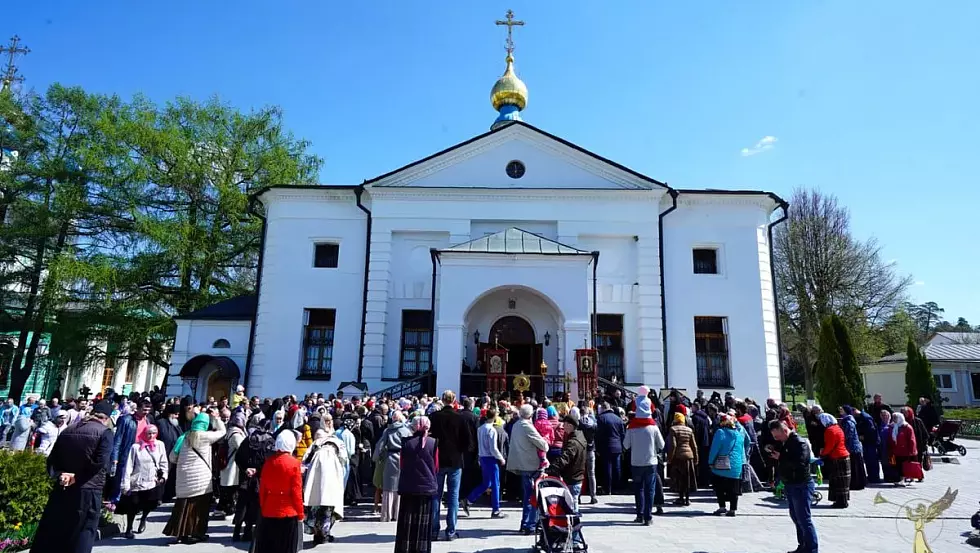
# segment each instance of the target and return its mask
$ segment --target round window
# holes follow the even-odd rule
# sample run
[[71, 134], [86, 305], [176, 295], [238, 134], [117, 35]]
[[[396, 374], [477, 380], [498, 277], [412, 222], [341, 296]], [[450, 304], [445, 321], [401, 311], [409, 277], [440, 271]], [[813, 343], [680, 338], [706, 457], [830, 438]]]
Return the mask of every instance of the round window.
[[508, 176], [514, 179], [518, 179], [522, 177], [525, 173], [525, 165], [520, 161], [515, 160], [508, 163], [506, 167], [506, 172]]

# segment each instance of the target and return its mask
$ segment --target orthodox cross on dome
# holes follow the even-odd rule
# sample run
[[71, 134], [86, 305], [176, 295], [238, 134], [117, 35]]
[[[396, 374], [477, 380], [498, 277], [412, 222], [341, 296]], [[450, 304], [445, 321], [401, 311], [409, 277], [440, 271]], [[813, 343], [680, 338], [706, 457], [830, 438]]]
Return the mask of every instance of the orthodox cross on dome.
[[20, 40], [19, 36], [15, 35], [11, 38], [9, 46], [0, 46], [0, 54], [6, 53], [8, 55], [6, 66], [0, 76], [0, 90], [7, 89], [15, 82], [21, 82], [25, 79], [17, 73], [17, 69], [15, 64], [16, 56], [31, 53], [29, 48], [19, 46]]
[[512, 38], [512, 31], [514, 26], [525, 26], [525, 21], [514, 20], [514, 13], [511, 9], [506, 12], [506, 20], [498, 20], [494, 23], [499, 26], [507, 26], [507, 30], [506, 49], [508, 56], [512, 55], [515, 48]]

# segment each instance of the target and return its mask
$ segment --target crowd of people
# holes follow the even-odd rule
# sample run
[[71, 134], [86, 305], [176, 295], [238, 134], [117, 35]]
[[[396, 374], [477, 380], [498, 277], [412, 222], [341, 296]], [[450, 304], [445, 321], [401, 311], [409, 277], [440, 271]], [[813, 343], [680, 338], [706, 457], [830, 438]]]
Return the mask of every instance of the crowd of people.
[[664, 398], [642, 386], [633, 400], [616, 390], [601, 399], [572, 402], [567, 398], [461, 397], [448, 390], [439, 397], [345, 397], [341, 394], [269, 399], [248, 396], [240, 385], [232, 397], [196, 403], [189, 397], [168, 399], [158, 392], [120, 396], [109, 391], [93, 400], [8, 402], [0, 413], [0, 441], [8, 448], [45, 454], [55, 483], [34, 542], [34, 551], [91, 551], [101, 510], [109, 505], [125, 519], [125, 538], [134, 539], [146, 529], [147, 515], [165, 503], [174, 503], [163, 534], [188, 545], [208, 540], [209, 520], [232, 518], [233, 541], [249, 541], [256, 553], [296, 553], [310, 534], [315, 545], [334, 541], [333, 529], [350, 506], [367, 506], [381, 521], [396, 523], [395, 552], [429, 552], [434, 539], [454, 540], [459, 536], [458, 519], [486, 497], [491, 518], [504, 518], [501, 501], [518, 501], [523, 508], [515, 529], [526, 536], [535, 532], [537, 512], [531, 504], [536, 482], [544, 473], [562, 478], [576, 503], [597, 503], [600, 495], [619, 493], [632, 486], [637, 524], [647, 525], [666, 508], [666, 491], [676, 494], [672, 507], [688, 507], [692, 493], [710, 489], [718, 503], [715, 515], [737, 517], [740, 496], [779, 485], [788, 500], [791, 518], [797, 526], [798, 552], [817, 552], [817, 537], [810, 515], [814, 465], [822, 464], [834, 508], [847, 508], [851, 492], [871, 482], [900, 482], [924, 477], [909, 470], [927, 463], [928, 431], [939, 417], [925, 398], [914, 412], [909, 406], [894, 410], [878, 397], [864, 409], [843, 404], [834, 417], [816, 405], [799, 406], [808, 440], [796, 432], [797, 422], [788, 406], [770, 398], [764, 405], [729, 394], [689, 398], [674, 390]]

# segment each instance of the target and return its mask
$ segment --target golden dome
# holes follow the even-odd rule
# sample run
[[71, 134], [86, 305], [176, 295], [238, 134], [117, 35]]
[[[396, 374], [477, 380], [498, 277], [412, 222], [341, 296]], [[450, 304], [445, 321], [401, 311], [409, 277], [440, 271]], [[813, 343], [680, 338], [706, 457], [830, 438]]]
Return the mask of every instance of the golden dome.
[[493, 87], [491, 93], [491, 102], [494, 108], [499, 111], [501, 106], [508, 105], [516, 106], [518, 110], [522, 110], [526, 107], [528, 93], [526, 85], [518, 78], [514, 72], [513, 67], [514, 58], [509, 54], [506, 59], [507, 64], [505, 72], [496, 82]]

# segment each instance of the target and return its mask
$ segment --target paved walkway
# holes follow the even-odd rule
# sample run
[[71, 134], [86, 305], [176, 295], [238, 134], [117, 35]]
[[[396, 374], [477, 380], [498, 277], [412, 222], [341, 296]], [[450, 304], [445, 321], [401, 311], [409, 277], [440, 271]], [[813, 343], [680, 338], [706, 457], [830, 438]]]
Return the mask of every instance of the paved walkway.
[[[680, 508], [668, 507], [666, 515], [655, 519], [652, 528], [633, 524], [632, 496], [604, 497], [597, 506], [584, 506], [584, 533], [592, 551], [599, 553], [657, 552], [662, 553], [756, 553], [785, 552], [795, 548], [795, 532], [784, 504], [773, 501], [769, 493], [742, 495], [737, 518], [714, 517], [709, 514], [717, 507], [712, 496], [695, 497], [690, 507]], [[881, 486], [852, 493], [851, 507], [845, 510], [831, 509], [826, 501], [814, 511], [822, 551], [826, 553], [865, 550], [881, 553], [906, 553], [911, 551], [912, 522], [900, 516], [898, 507], [886, 504], [875, 505], [873, 500], [879, 492], [892, 503], [916, 505], [919, 498], [932, 502], [942, 497], [948, 486], [959, 491], [959, 496], [942, 517], [928, 526], [927, 537], [935, 553], [980, 552], [978, 548], [966, 544], [966, 533], [971, 530], [969, 518], [980, 506], [980, 443], [964, 441], [969, 449], [967, 457], [956, 456], [950, 464], [937, 462], [924, 483], [905, 488]], [[433, 543], [434, 553], [467, 552], [507, 553], [531, 550], [532, 539], [515, 533], [520, 514], [517, 508], [506, 509], [509, 519], [491, 521], [488, 508], [475, 507], [470, 518], [460, 518], [458, 541]], [[335, 528], [336, 542], [316, 547], [319, 552], [354, 553], [389, 552], [393, 550], [394, 523], [382, 524], [366, 513], [356, 510]], [[147, 532], [133, 541], [117, 538], [100, 543], [95, 550], [99, 553], [146, 553], [172, 542], [160, 534], [170, 511], [161, 511], [151, 516]], [[212, 522], [210, 530], [212, 541], [208, 544], [171, 546], [166, 550], [177, 553], [247, 550], [246, 544], [232, 544], [230, 522]], [[308, 536], [307, 549], [312, 546]]]

